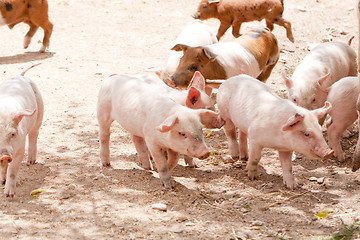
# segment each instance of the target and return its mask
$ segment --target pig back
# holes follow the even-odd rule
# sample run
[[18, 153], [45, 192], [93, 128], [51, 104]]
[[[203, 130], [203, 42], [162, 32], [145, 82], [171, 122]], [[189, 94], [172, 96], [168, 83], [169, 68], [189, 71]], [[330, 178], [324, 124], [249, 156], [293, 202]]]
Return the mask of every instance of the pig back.
[[[231, 78], [224, 82], [219, 88], [217, 96], [217, 102], [221, 117], [225, 119], [231, 119], [232, 122], [243, 131], [246, 132], [250, 125], [253, 124], [264, 125], [260, 122], [266, 119], [272, 119], [275, 113], [277, 108], [283, 105], [283, 100], [279, 97], [267, 86], [263, 83], [246, 75], [240, 75]], [[259, 121], [259, 123], [255, 122]]]

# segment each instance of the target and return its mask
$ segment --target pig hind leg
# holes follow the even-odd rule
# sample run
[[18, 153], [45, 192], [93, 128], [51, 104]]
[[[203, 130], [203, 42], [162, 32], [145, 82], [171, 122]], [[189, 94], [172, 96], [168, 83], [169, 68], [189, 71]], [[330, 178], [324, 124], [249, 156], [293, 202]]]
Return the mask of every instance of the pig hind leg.
[[240, 153], [239, 152], [239, 145], [237, 141], [237, 133], [235, 125], [234, 125], [230, 119], [226, 119], [225, 122], [224, 128], [226, 136], [227, 136], [228, 144], [231, 157], [235, 160], [238, 160], [239, 158]]
[[267, 28], [271, 31], [274, 29], [274, 25], [273, 22], [267, 19], [265, 19]]
[[[49, 47], [50, 39], [52, 32], [53, 28], [53, 24], [49, 21], [48, 16], [48, 9], [47, 2], [41, 1], [34, 1], [31, 6], [30, 4], [29, 11], [29, 18], [31, 22], [35, 25], [40, 26], [44, 31], [43, 44], [40, 50], [40, 52], [45, 52], [45, 50]], [[46, 6], [43, 5], [46, 4]]]
[[240, 31], [241, 26], [242, 22], [237, 20], [234, 20], [233, 24], [232, 22], [232, 33], [235, 38], [237, 38], [241, 36]]
[[283, 173], [283, 182], [285, 186], [292, 190], [295, 188], [295, 181], [294, 176], [292, 173], [292, 163], [291, 159], [293, 152], [291, 151], [279, 151], [279, 156]]
[[240, 155], [241, 159], [246, 160], [248, 159], [248, 150], [247, 135], [241, 131], [239, 131], [239, 143]]
[[336, 122], [334, 122], [332, 121], [327, 128], [328, 137], [329, 145], [334, 151], [334, 154], [340, 162], [344, 162], [345, 161], [345, 157], [342, 149], [340, 141], [341, 135], [346, 129], [348, 127], [344, 126], [338, 126], [340, 125]]
[[267, 21], [270, 21], [285, 28], [286, 30], [287, 38], [292, 42], [294, 42], [294, 38], [292, 33], [291, 24], [290, 22], [286, 20], [281, 16], [271, 19], [267, 19]]
[[132, 139], [139, 157], [139, 160], [142, 166], [145, 170], [151, 170], [153, 169], [150, 161], [150, 158], [147, 146], [146, 145], [144, 138], [138, 136], [132, 135], [131, 134]]
[[154, 146], [150, 144], [148, 144], [148, 145], [151, 155], [152, 156], [159, 174], [160, 178], [161, 181], [166, 189], [172, 189], [173, 187], [172, 183], [171, 182], [171, 176], [169, 170], [166, 156], [164, 150], [157, 146], [156, 145]]

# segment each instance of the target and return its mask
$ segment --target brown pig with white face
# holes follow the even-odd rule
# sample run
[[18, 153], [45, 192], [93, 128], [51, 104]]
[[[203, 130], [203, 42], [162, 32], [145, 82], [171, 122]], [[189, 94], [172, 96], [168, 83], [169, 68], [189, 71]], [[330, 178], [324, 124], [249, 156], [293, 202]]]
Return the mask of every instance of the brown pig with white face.
[[[246, 74], [264, 82], [266, 81], [279, 58], [279, 51], [278, 42], [274, 35], [267, 29], [255, 29], [249, 31], [233, 42], [223, 42], [197, 47], [192, 47], [182, 44], [178, 44], [174, 46], [173, 50], [179, 51], [183, 51], [183, 55], [175, 72], [166, 82], [169, 86], [182, 89], [187, 87], [195, 71], [199, 71], [207, 80], [216, 79], [226, 79], [241, 74]], [[218, 88], [218, 85], [212, 86], [214, 88]]]
[[283, 0], [207, 0], [202, 0], [199, 5], [197, 11], [193, 16], [196, 19], [205, 20], [211, 18], [216, 18], [220, 20], [220, 26], [217, 35], [218, 40], [222, 37], [230, 26], [232, 26], [232, 33], [235, 38], [240, 37], [240, 30], [242, 22], [248, 22], [256, 20], [260, 21], [265, 18], [267, 27], [272, 31], [275, 24], [282, 26], [286, 29], [288, 39], [292, 42], [294, 42], [291, 27], [291, 23], [283, 18], [282, 16], [284, 9], [284, 5]]

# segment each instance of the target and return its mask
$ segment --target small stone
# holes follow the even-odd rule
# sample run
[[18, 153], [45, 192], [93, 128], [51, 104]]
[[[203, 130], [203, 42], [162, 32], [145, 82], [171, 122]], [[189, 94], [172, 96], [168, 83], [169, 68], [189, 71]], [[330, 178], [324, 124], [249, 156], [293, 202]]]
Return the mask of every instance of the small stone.
[[241, 208], [240, 211], [244, 213], [246, 213], [250, 212], [250, 209], [245, 208]]
[[155, 204], [153, 204], [152, 207], [154, 209], [162, 211], [167, 211], [167, 205], [159, 203]]
[[306, 12], [307, 11], [306, 8], [305, 8], [302, 6], [297, 6], [297, 10], [301, 12]]
[[317, 181], [319, 179], [315, 177], [311, 177], [310, 176], [309, 181]]
[[194, 226], [195, 224], [191, 222], [188, 222], [184, 225], [188, 227], [190, 226]]
[[329, 35], [327, 36], [322, 39], [322, 42], [329, 42], [333, 41], [333, 37]]
[[324, 183], [324, 179], [326, 178], [322, 177], [320, 178], [318, 178], [317, 181], [318, 184], [323, 184]]
[[264, 222], [257, 220], [253, 221], [250, 222], [251, 226], [263, 226], [264, 224]]

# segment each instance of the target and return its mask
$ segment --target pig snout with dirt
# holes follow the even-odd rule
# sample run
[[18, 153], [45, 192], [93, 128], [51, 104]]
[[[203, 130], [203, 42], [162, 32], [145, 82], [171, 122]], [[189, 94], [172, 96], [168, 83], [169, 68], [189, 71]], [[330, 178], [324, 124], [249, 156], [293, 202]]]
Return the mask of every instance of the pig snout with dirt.
[[[155, 163], [162, 182], [166, 188], [171, 188], [171, 172], [177, 164], [179, 158], [179, 154], [183, 154], [202, 159], [208, 157], [210, 154], [204, 141], [202, 129], [201, 119], [206, 116], [210, 116], [217, 119], [220, 117], [214, 111], [202, 109], [196, 110], [188, 108], [177, 103], [172, 99], [161, 93], [156, 88], [152, 88], [142, 80], [134, 77], [119, 75], [114, 75], [105, 81], [100, 89], [98, 102], [97, 113], [100, 130], [100, 156], [103, 166], [110, 166], [110, 153], [109, 149], [110, 127], [111, 123], [115, 120], [125, 129], [130, 132], [141, 163], [143, 168], [147, 169], [151, 169], [149, 158], [150, 155]], [[167, 159], [164, 153], [167, 152]]]
[[[291, 189], [295, 189], [295, 181], [292, 172], [292, 164], [291, 159], [293, 151], [299, 152], [311, 158], [325, 158], [330, 156], [333, 151], [329, 148], [324, 139], [318, 119], [324, 116], [331, 108], [331, 104], [327, 102], [324, 107], [311, 111], [298, 106], [286, 99], [283, 99], [276, 95], [269, 87], [253, 78], [246, 75], [240, 75], [229, 79], [222, 84], [219, 89], [217, 95], [217, 102], [220, 115], [225, 121], [224, 129], [228, 140], [230, 155], [235, 159], [241, 158], [245, 159], [249, 157], [247, 167], [249, 179], [255, 179], [258, 175], [258, 164], [260, 160], [262, 149], [266, 147], [277, 149], [283, 171], [283, 180], [285, 185]], [[237, 127], [239, 130], [239, 144], [237, 141]], [[247, 139], [249, 139], [249, 156], [248, 151]]]
[[[194, 47], [212, 44], [218, 42], [215, 36], [210, 27], [201, 21], [198, 20], [184, 28], [171, 45], [171, 48], [178, 44], [182, 44]], [[179, 63], [179, 61], [183, 54], [178, 51], [170, 50], [166, 65], [164, 69], [154, 68], [150, 68], [149, 70], [154, 72], [164, 81], [172, 75], [175, 71]]]
[[14, 197], [17, 177], [21, 161], [23, 160], [25, 149], [26, 136], [28, 139], [28, 164], [34, 164], [36, 160], [37, 148], [37, 140], [40, 127], [42, 123], [44, 108], [42, 97], [35, 83], [28, 78], [23, 76], [26, 71], [20, 76], [5, 80], [0, 86], [0, 165], [1, 169], [0, 174], [0, 181], [5, 184], [5, 188], [4, 193], [6, 197]]
[[342, 78], [349, 76], [357, 76], [357, 68], [356, 53], [349, 45], [339, 42], [328, 42], [317, 46], [309, 52], [300, 64], [295, 70], [291, 78], [287, 77], [284, 70], [282, 73], [288, 92], [288, 98], [299, 106], [312, 110], [321, 107], [325, 102], [328, 92], [328, 88], [334, 83]]
[[44, 52], [49, 46], [50, 41], [50, 37], [52, 33], [53, 28], [53, 24], [49, 21], [48, 16], [48, 4], [47, 0], [9, 0], [5, 1], [0, 1], [0, 25], [7, 25], [11, 30], [17, 23], [23, 22], [29, 25], [30, 29], [25, 36], [24, 41], [24, 48], [26, 49], [29, 45], [32, 38], [40, 26], [44, 31], [44, 35], [42, 45], [40, 52]]
[[356, 104], [359, 93], [359, 86], [358, 88], [359, 81], [358, 77], [347, 77], [340, 80], [335, 83], [330, 87], [329, 92], [327, 99], [331, 104], [332, 108], [329, 112], [330, 117], [326, 122], [328, 136], [329, 146], [334, 150], [334, 154], [340, 162], [345, 162], [345, 157], [340, 144], [340, 138], [343, 132], [354, 123], [358, 116], [356, 109]]
[[284, 5], [283, 0], [243, 0], [239, 1], [233, 0], [202, 0], [199, 5], [197, 11], [193, 16], [196, 19], [205, 20], [211, 18], [217, 18], [220, 22], [220, 26], [217, 35], [218, 40], [222, 37], [230, 26], [232, 26], [232, 33], [235, 38], [240, 37], [240, 30], [242, 22], [248, 22], [256, 20], [259, 21], [265, 19], [267, 27], [272, 31], [275, 24], [282, 26], [286, 29], [287, 36], [290, 41], [294, 43], [294, 40], [291, 28], [291, 23], [283, 18], [282, 16], [284, 9]]
[[[274, 35], [269, 30], [263, 29], [255, 29], [248, 32], [233, 42], [221, 42], [209, 45], [197, 47], [192, 47], [180, 44], [174, 46], [173, 50], [179, 51], [183, 51], [183, 56], [180, 61], [175, 73], [171, 77], [167, 79], [167, 84], [172, 87], [177, 88], [186, 88], [188, 85], [195, 71], [199, 71], [206, 79], [226, 79], [239, 74], [246, 74], [256, 78], [262, 81], [266, 81], [279, 58], [279, 51], [278, 42]], [[218, 85], [210, 87], [218, 88]]]

